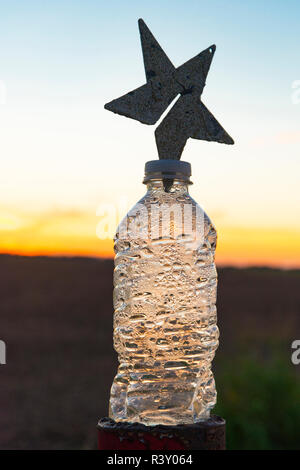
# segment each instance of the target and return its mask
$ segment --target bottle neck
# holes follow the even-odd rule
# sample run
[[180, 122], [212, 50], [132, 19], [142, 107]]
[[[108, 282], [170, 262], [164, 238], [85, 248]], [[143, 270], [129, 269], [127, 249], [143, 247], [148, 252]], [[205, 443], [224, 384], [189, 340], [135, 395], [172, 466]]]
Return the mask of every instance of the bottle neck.
[[188, 189], [189, 183], [179, 180], [176, 179], [172, 180], [167, 180], [168, 184], [167, 186], [166, 184], [166, 180], [160, 179], [152, 179], [154, 180], [149, 180], [147, 183], [147, 192], [155, 192], [159, 191], [166, 192], [166, 187], [168, 188], [167, 192], [171, 194], [173, 193], [180, 194], [178, 193], [184, 194], [188, 194]]
[[[187, 162], [169, 159], [160, 159], [146, 162], [145, 167], [145, 172], [144, 183], [147, 184], [152, 181], [154, 181], [155, 189], [157, 190], [163, 187], [165, 193], [173, 192], [178, 190], [188, 192], [187, 185], [192, 183], [190, 182], [191, 170], [191, 165]], [[152, 183], [149, 189], [153, 190], [153, 185]]]

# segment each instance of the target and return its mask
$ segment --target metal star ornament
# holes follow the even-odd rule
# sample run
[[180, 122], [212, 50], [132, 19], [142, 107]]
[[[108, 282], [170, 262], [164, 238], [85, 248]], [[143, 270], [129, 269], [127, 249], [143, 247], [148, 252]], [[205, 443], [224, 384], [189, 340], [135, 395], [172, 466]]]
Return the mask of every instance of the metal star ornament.
[[155, 131], [156, 143], [160, 159], [172, 159], [179, 160], [187, 140], [189, 137], [200, 140], [213, 141], [228, 144], [234, 144], [233, 140], [202, 102], [200, 98], [204, 88], [208, 72], [216, 49], [214, 44], [176, 69], [150, 31], [144, 21], [141, 19], [138, 21], [147, 83], [136, 89], [106, 104], [104, 108], [113, 112], [139, 121], [145, 124], [151, 125], [155, 124], [176, 96], [181, 95]]

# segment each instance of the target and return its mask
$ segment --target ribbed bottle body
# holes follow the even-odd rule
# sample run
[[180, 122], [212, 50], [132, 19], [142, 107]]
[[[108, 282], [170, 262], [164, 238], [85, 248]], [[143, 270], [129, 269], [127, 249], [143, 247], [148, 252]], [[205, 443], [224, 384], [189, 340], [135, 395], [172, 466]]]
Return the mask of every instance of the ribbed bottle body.
[[185, 185], [175, 181], [170, 191], [165, 193], [162, 181], [149, 183], [147, 193], [127, 215], [118, 228], [115, 240], [114, 301], [114, 346], [118, 354], [119, 367], [111, 389], [110, 408], [110, 417], [117, 421], [140, 422], [147, 425], [191, 423], [207, 419], [216, 401], [216, 391], [211, 365], [218, 343], [218, 331], [216, 319], [216, 302], [217, 276], [214, 258], [216, 243], [216, 230], [207, 216], [190, 196]]

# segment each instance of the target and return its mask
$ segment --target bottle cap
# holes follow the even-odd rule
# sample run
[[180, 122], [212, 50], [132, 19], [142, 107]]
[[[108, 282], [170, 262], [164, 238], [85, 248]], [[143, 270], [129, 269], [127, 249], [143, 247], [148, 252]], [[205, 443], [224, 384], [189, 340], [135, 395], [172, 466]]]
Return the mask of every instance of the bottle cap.
[[175, 179], [183, 181], [190, 183], [191, 169], [191, 163], [179, 160], [165, 159], [159, 160], [154, 160], [146, 162], [145, 167], [145, 175], [143, 183], [147, 183], [149, 180], [160, 179], [166, 180], [169, 179], [173, 180]]

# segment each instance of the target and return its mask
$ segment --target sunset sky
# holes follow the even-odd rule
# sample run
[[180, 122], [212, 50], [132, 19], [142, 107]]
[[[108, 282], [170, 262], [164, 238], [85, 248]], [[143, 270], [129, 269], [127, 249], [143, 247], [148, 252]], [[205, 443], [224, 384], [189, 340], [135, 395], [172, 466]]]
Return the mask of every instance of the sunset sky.
[[112, 241], [97, 239], [96, 230], [104, 210], [111, 208], [111, 225], [116, 225], [118, 220], [145, 192], [142, 182], [144, 162], [157, 158], [153, 126], [147, 126], [104, 110], [105, 103], [145, 83], [144, 71], [137, 22], [142, 16], [176, 67], [214, 43], [217, 48], [202, 97], [203, 101], [235, 141], [234, 147], [189, 139], [181, 159], [191, 162], [193, 171], [191, 194], [210, 216], [216, 226], [219, 236], [217, 259], [219, 264], [300, 267], [300, 90], [299, 31], [300, 4], [297, 0], [208, 1], [105, 1], [100, 0], [0, 1], [0, 253], [112, 256]]

